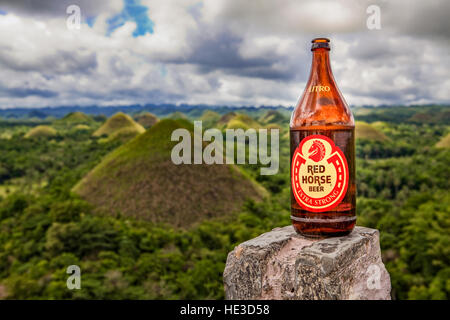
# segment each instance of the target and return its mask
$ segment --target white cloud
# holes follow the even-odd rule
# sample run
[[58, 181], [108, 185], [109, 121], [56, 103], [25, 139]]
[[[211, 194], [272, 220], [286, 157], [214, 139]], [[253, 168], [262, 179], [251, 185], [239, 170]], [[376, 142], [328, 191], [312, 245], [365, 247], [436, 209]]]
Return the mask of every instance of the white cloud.
[[291, 0], [250, 2], [218, 0], [200, 3], [196, 0], [182, 1], [145, 0], [140, 3], [147, 6], [150, 19], [154, 22], [154, 33], [134, 38], [135, 22], [127, 22], [107, 36], [108, 19], [120, 12], [123, 7], [122, 1], [112, 1], [105, 5], [90, 1], [81, 1], [82, 14], [96, 17], [93, 27], [83, 24], [80, 31], [71, 31], [66, 28], [65, 2], [53, 5], [46, 4], [33, 11], [20, 1], [1, 6], [9, 13], [0, 17], [0, 107], [62, 105], [99, 105], [174, 102], [246, 105], [274, 104], [293, 105], [304, 88], [311, 62], [310, 41], [315, 36], [325, 35], [332, 39], [331, 59], [334, 73], [342, 92], [350, 104], [450, 102], [448, 68], [450, 64], [449, 49], [449, 21], [436, 4], [448, 7], [447, 3], [440, 1], [420, 2], [392, 1], [375, 1], [381, 6], [382, 30], [371, 31], [366, 28], [366, 7], [374, 1], [298, 1]]

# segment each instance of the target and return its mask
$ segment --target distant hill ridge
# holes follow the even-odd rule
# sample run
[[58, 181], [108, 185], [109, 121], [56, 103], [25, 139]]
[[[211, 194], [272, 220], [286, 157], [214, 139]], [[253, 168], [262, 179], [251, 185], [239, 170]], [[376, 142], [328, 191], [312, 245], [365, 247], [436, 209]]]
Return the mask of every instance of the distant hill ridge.
[[[247, 114], [265, 125], [261, 119], [267, 111], [277, 111], [283, 115], [288, 119], [293, 109], [292, 105], [288, 107], [278, 106], [242, 106], [208, 105], [201, 104], [193, 105], [183, 104], [177, 105], [169, 103], [163, 103], [159, 104], [132, 105], [116, 106], [69, 106], [34, 108], [18, 108], [0, 109], [0, 118], [7, 119], [37, 119], [42, 121], [51, 120], [64, 117], [67, 113], [79, 111], [91, 116], [105, 115], [110, 116], [120, 111], [129, 114], [135, 114], [143, 112], [150, 112], [159, 118], [164, 118], [175, 112], [180, 112], [186, 115], [190, 119], [199, 119], [204, 112], [210, 110], [222, 115], [232, 112]], [[445, 124], [450, 125], [450, 105], [429, 104], [427, 105], [404, 105], [360, 106], [352, 106], [352, 110], [356, 120], [363, 121], [369, 123], [380, 121], [388, 123], [441, 124]]]
[[102, 115], [111, 116], [119, 112], [123, 112], [129, 114], [135, 114], [147, 111], [152, 113], [160, 118], [166, 117], [172, 113], [179, 111], [188, 114], [195, 111], [201, 115], [204, 111], [211, 110], [222, 115], [233, 111], [256, 112], [263, 112], [267, 110], [285, 110], [292, 111], [293, 107], [273, 106], [261, 106], [257, 107], [251, 106], [235, 106], [213, 105], [191, 105], [183, 104], [179, 105], [173, 104], [147, 104], [143, 105], [108, 106], [64, 106], [33, 108], [20, 108], [0, 109], [0, 117], [7, 118], [27, 118], [34, 117], [45, 118], [49, 116], [57, 118], [62, 118], [69, 113], [79, 111], [89, 115]]

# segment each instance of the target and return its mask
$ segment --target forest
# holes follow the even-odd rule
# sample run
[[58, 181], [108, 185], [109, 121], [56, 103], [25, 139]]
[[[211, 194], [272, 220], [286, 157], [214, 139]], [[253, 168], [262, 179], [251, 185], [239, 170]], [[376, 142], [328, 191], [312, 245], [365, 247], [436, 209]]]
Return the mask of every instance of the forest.
[[[222, 276], [227, 255], [236, 245], [279, 226], [290, 225], [289, 141], [288, 126], [291, 109], [279, 107], [265, 108], [187, 107], [164, 112], [164, 108], [138, 107], [109, 111], [105, 114], [83, 113], [83, 108], [53, 114], [49, 111], [2, 111], [0, 118], [0, 299], [224, 299]], [[425, 106], [408, 106], [354, 107], [353, 111], [356, 121], [357, 225], [379, 229], [383, 261], [392, 279], [392, 299], [450, 299], [450, 106], [429, 105]], [[204, 127], [231, 128], [276, 128], [280, 130], [280, 169], [277, 175], [260, 175], [260, 165], [240, 165], [237, 172], [214, 171], [232, 189], [237, 188], [234, 178], [253, 191], [246, 194], [232, 207], [226, 206], [234, 194], [228, 194], [223, 202], [207, 201], [218, 196], [206, 177], [193, 187], [191, 180], [180, 180], [169, 165], [165, 164], [168, 145], [164, 143], [169, 129], [175, 126], [189, 127], [193, 120], [203, 120]], [[194, 219], [186, 226], [171, 222], [170, 185], [163, 184], [172, 180], [191, 187], [205, 190], [205, 199], [192, 210]], [[79, 265], [82, 271], [82, 290], [68, 290], [66, 284], [68, 265]], [[119, 190], [133, 190], [133, 202], [125, 209], [115, 210], [120, 202], [130, 197]], [[191, 205], [190, 195], [181, 195], [177, 201]], [[208, 210], [215, 206], [227, 214], [211, 215]], [[131, 211], [147, 206], [152, 209], [147, 213], [136, 214]], [[148, 204], [149, 193], [156, 202]], [[183, 176], [189, 176], [192, 171], [183, 171]], [[133, 172], [141, 172], [130, 180]], [[156, 210], [168, 206], [166, 212]]]

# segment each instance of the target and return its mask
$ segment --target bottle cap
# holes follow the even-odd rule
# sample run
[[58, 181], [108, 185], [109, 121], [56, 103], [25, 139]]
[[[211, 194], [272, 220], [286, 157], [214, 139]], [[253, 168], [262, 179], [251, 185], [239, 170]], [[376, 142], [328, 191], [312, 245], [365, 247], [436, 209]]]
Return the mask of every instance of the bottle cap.
[[311, 41], [312, 43], [311, 51], [312, 50], [319, 48], [324, 48], [328, 50], [330, 50], [330, 46], [329, 44], [330, 40], [327, 38], [322, 37], [318, 38], [315, 38]]

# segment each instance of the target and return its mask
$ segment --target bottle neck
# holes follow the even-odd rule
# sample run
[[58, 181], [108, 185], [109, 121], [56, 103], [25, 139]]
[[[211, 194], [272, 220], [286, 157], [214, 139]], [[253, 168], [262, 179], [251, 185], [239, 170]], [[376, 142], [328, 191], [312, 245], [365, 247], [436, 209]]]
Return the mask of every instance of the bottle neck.
[[354, 123], [353, 116], [337, 86], [331, 68], [328, 48], [314, 48], [313, 50], [311, 70], [309, 79], [307, 83], [306, 88], [293, 113], [291, 119], [290, 128], [300, 128], [308, 126], [319, 126], [324, 125], [329, 126], [334, 125], [354, 127]]
[[[309, 86], [308, 90], [316, 91], [327, 90], [326, 86], [335, 86], [335, 81], [332, 73], [329, 56], [329, 50], [323, 48], [313, 49], [312, 63], [309, 81]], [[314, 86], [321, 86], [324, 88], [317, 88]]]

